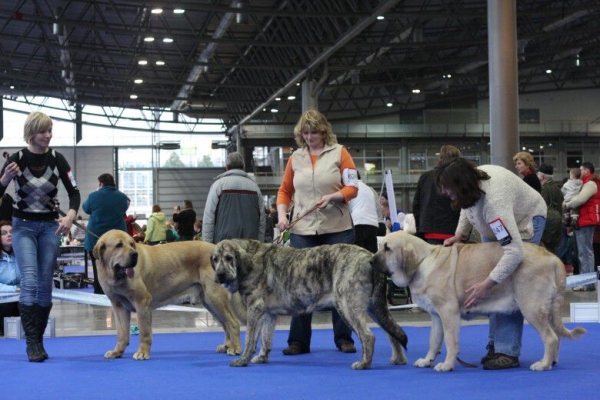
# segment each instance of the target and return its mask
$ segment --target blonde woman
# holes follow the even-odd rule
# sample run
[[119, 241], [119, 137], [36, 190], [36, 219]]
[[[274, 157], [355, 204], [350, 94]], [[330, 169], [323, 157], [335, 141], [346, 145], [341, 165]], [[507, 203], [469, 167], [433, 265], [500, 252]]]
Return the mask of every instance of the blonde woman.
[[[64, 156], [50, 147], [53, 123], [49, 116], [40, 112], [33, 112], [27, 118], [24, 125], [24, 139], [28, 146], [10, 156], [0, 174], [0, 195], [3, 195], [10, 182], [14, 180], [15, 194], [15, 205], [12, 222], [13, 231], [12, 242], [21, 275], [21, 287], [19, 309], [27, 345], [27, 354], [30, 362], [42, 362], [49, 357], [43, 346], [42, 340], [52, 305], [53, 276], [59, 251], [60, 235], [68, 235], [80, 205], [81, 199], [71, 168]], [[69, 201], [67, 214], [63, 217], [59, 215], [53, 206], [57, 196], [60, 181], [68, 192]]]
[[541, 183], [536, 173], [536, 164], [534, 159], [532, 155], [528, 152], [519, 152], [512, 157], [515, 164], [515, 168], [519, 174], [523, 177], [524, 182], [526, 183], [534, 189], [539, 193], [541, 193], [542, 187]]
[[[307, 248], [327, 244], [345, 243], [353, 244], [355, 237], [348, 202], [358, 195], [358, 180], [356, 168], [351, 156], [345, 148], [338, 144], [329, 122], [319, 111], [309, 110], [302, 115], [294, 130], [296, 142], [299, 147], [289, 158], [277, 197], [278, 229], [283, 232], [289, 228], [290, 222], [299, 216], [306, 215], [293, 226], [290, 232], [290, 246], [296, 248]], [[312, 314], [304, 314], [292, 318], [288, 342], [289, 346], [282, 351], [286, 355], [296, 355], [310, 352]], [[356, 352], [350, 329], [341, 318], [334, 308], [332, 314], [335, 346], [344, 353], [352, 353]], [[294, 205], [293, 216], [288, 218], [288, 213], [292, 200]], [[316, 205], [317, 209], [309, 212]]]

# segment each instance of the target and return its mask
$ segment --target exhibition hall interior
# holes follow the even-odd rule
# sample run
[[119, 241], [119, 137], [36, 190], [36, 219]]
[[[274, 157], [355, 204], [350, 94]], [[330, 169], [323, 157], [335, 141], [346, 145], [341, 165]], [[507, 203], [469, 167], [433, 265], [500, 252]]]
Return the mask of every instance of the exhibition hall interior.
[[[441, 146], [452, 145], [476, 165], [498, 164], [516, 173], [512, 156], [519, 151], [529, 153], [537, 165], [552, 165], [554, 182], [562, 183], [586, 162], [600, 167], [600, 2], [589, 0], [332, 0], [188, 0], [176, 1], [118, 0], [13, 0], [0, 3], [0, 150], [12, 155], [24, 147], [23, 126], [29, 114], [38, 110], [53, 118], [52, 147], [66, 157], [84, 202], [98, 187], [98, 175], [113, 174], [117, 188], [131, 199], [127, 214], [136, 216], [139, 227], [145, 226], [157, 203], [171, 220], [175, 209], [188, 198], [201, 219], [214, 179], [225, 171], [228, 153], [241, 152], [246, 171], [259, 186], [266, 207], [276, 202], [288, 160], [298, 148], [293, 130], [305, 110], [317, 109], [327, 118], [337, 139], [351, 156], [363, 182], [379, 195], [393, 193], [396, 210], [411, 215], [420, 177], [437, 166]], [[108, 301], [102, 305], [77, 297], [92, 295], [93, 266], [81, 243], [62, 244], [56, 268], [55, 288], [65, 293], [54, 299], [51, 314], [52, 339], [117, 335], [115, 317]], [[153, 334], [223, 332], [220, 323], [201, 305], [184, 298], [177, 304], [187, 311], [155, 310], [152, 315]], [[387, 298], [393, 319], [402, 326], [430, 328], [432, 316], [412, 303], [409, 289], [391, 286]], [[573, 322], [573, 304], [587, 304], [578, 308], [586, 323], [599, 322], [597, 291], [573, 291], [570, 285], [559, 313], [566, 324]], [[313, 329], [332, 330], [331, 311], [314, 312]], [[564, 263], [567, 274], [579, 273], [575, 255]], [[64, 209], [69, 203], [68, 192], [61, 186], [56, 197]], [[277, 319], [277, 332], [290, 330], [290, 316]], [[465, 326], [489, 324], [486, 315], [461, 322]], [[593, 245], [596, 259], [600, 259], [600, 229], [594, 233]], [[132, 314], [132, 342], [137, 342], [137, 314]], [[287, 343], [279, 336], [272, 352], [280, 354]], [[0, 340], [0, 360], [3, 346], [16, 340], [6, 333]], [[339, 398], [335, 392], [313, 393], [317, 398]], [[420, 352], [409, 353], [409, 368]], [[130, 358], [135, 350], [132, 344], [123, 357]], [[91, 217], [80, 209], [78, 214], [86, 221]], [[26, 360], [24, 340], [19, 358]], [[11, 326], [11, 334], [20, 333], [20, 327]], [[15, 192], [11, 182], [6, 193]]]

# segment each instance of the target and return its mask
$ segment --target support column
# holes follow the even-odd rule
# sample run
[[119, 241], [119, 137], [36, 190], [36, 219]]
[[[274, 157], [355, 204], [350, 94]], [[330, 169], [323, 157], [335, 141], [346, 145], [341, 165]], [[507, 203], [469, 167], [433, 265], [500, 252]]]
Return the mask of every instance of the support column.
[[303, 113], [311, 109], [318, 110], [318, 100], [317, 96], [313, 93], [315, 85], [315, 81], [311, 79], [307, 79], [302, 82], [302, 95], [301, 93], [302, 99], [302, 111]]
[[488, 0], [488, 37], [489, 59], [490, 133], [490, 163], [513, 170], [512, 156], [519, 151], [518, 112], [518, 79], [516, 21], [516, 0]]

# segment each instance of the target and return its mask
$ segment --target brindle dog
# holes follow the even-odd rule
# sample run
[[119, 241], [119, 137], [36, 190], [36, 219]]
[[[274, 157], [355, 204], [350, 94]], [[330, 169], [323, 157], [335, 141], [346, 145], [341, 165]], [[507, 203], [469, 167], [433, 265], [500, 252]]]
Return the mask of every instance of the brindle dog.
[[[367, 314], [386, 331], [392, 346], [391, 364], [406, 364], [407, 360], [402, 349], [407, 343], [406, 333], [392, 319], [385, 300], [386, 280], [382, 274], [373, 270], [369, 262], [373, 254], [357, 246], [344, 244], [326, 245], [308, 249], [297, 249], [249, 240], [223, 240], [216, 245], [212, 253], [211, 262], [219, 281], [227, 286], [232, 293], [239, 291], [247, 307], [247, 328], [245, 348], [240, 358], [231, 362], [230, 366], [246, 366], [250, 363], [267, 363], [271, 349], [276, 321], [279, 315], [298, 315], [330, 306], [336, 307], [340, 315], [359, 337], [362, 345], [362, 360], [352, 364], [352, 369], [370, 369], [372, 360], [375, 337], [367, 325]], [[251, 359], [256, 347], [259, 331], [262, 337], [260, 353]]]

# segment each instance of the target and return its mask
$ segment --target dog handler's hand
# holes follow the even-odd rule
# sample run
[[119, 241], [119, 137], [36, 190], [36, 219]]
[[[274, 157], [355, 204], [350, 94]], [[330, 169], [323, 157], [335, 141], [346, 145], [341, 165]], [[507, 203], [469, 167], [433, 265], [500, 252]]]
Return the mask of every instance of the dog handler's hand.
[[446, 246], [452, 246], [454, 243], [462, 241], [464, 238], [463, 236], [459, 234], [445, 240], [444, 241], [443, 245]]
[[281, 204], [277, 206], [278, 219], [277, 228], [282, 232], [288, 229], [289, 227], [289, 221], [287, 215], [288, 210], [287, 209], [287, 205], [283, 204]]
[[18, 174], [19, 170], [17, 163], [13, 162], [6, 166], [4, 173], [0, 179], [0, 183], [1, 185], [6, 187], [14, 178]]
[[71, 209], [66, 213], [66, 216], [62, 217], [60, 217], [56, 220], [59, 224], [59, 226], [55, 232], [56, 234], [60, 234], [67, 235], [70, 231], [73, 224], [73, 220], [74, 220], [76, 215], [76, 211]]
[[328, 204], [335, 201], [340, 202], [344, 201], [344, 198], [342, 193], [338, 191], [332, 194], [322, 196], [322, 197], [317, 204], [317, 208], [321, 209], [325, 208]]
[[488, 277], [484, 281], [477, 283], [473, 285], [469, 288], [465, 290], [465, 293], [470, 293], [465, 302], [465, 308], [469, 309], [487, 297], [489, 290], [494, 287], [496, 283]]

